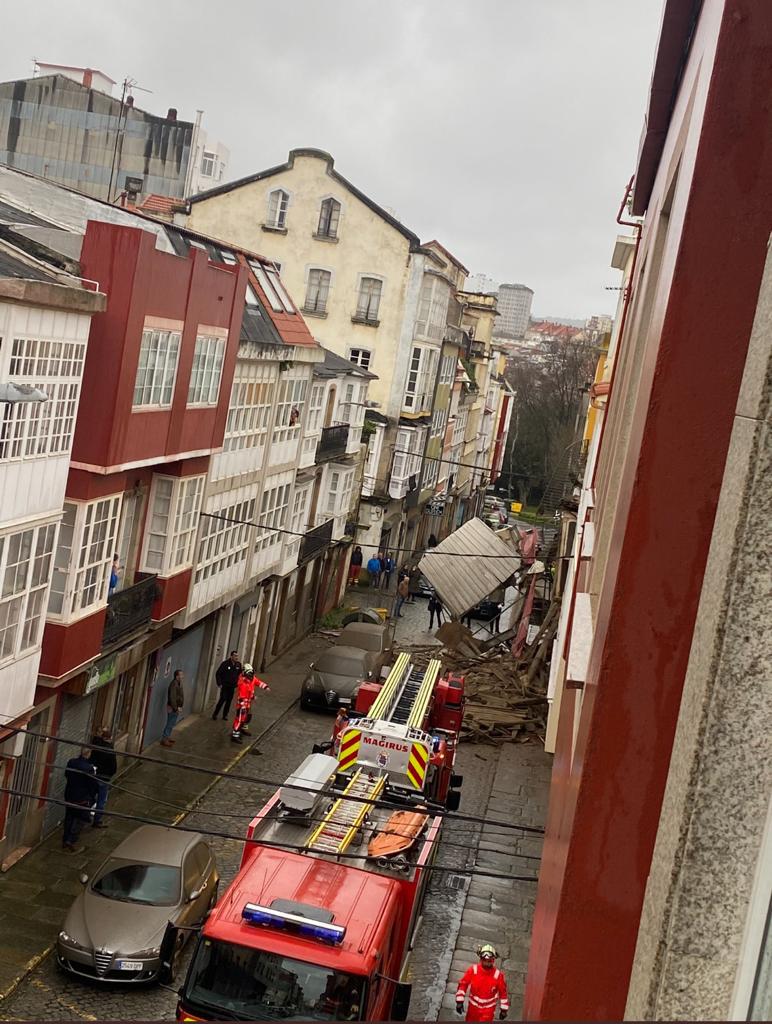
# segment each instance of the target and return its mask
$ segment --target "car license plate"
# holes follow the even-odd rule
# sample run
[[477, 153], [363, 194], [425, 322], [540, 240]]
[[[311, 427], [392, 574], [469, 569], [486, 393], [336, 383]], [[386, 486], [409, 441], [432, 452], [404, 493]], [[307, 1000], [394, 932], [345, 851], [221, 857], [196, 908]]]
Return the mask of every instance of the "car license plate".
[[128, 971], [141, 971], [145, 965], [140, 961], [122, 960], [124, 961], [118, 961], [117, 966], [119, 970]]

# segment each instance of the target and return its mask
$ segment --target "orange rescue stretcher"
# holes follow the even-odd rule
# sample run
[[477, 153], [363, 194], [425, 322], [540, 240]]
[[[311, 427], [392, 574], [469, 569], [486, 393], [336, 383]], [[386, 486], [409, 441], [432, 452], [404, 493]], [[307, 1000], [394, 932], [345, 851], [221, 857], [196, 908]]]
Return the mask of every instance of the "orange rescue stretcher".
[[368, 845], [368, 857], [374, 859], [391, 859], [403, 854], [411, 848], [420, 835], [429, 815], [412, 811], [397, 811], [389, 817], [383, 828], [372, 838]]

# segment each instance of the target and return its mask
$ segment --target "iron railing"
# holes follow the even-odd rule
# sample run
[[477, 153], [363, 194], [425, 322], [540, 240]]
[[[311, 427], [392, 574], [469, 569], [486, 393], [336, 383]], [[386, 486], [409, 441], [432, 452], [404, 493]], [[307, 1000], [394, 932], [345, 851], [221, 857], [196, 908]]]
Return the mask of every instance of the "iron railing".
[[318, 552], [331, 543], [333, 527], [333, 519], [329, 519], [317, 527], [304, 534], [301, 542], [298, 560], [299, 564], [303, 563], [314, 557]]
[[321, 437], [318, 443], [316, 453], [316, 462], [337, 458], [345, 456], [348, 439], [349, 429], [349, 424], [339, 424], [322, 428]]
[[158, 593], [157, 576], [150, 576], [131, 586], [121, 590], [109, 596], [102, 643], [106, 646], [136, 631], [150, 622], [152, 608]]

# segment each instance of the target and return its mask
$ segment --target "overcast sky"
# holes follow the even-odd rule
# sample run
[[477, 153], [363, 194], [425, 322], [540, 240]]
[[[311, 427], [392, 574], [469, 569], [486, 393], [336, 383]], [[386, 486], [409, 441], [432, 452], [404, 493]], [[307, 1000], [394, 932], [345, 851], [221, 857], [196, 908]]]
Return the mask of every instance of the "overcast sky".
[[616, 232], [614, 218], [627, 180], [634, 170], [663, 0], [269, 0], [66, 0], [13, 3], [13, 31], [0, 33], [0, 81], [29, 76], [33, 59], [99, 68], [119, 82], [128, 75], [153, 94], [135, 91], [136, 104], [158, 114], [175, 105], [181, 118], [194, 120], [196, 108], [204, 109], [204, 127], [231, 148], [230, 178], [284, 162], [291, 147], [312, 146], [332, 152], [337, 169], [426, 241], [436, 237], [471, 270], [533, 287], [535, 314], [574, 317], [614, 311], [618, 276], [608, 265]]

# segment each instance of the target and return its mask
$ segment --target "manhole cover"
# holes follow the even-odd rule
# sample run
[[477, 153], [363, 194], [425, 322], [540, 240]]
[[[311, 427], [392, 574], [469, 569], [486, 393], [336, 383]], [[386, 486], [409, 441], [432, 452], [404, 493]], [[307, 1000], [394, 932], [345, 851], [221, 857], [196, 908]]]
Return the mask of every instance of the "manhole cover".
[[464, 891], [466, 888], [468, 879], [465, 876], [457, 874], [449, 874], [447, 877], [447, 887], [452, 890], [459, 891]]

